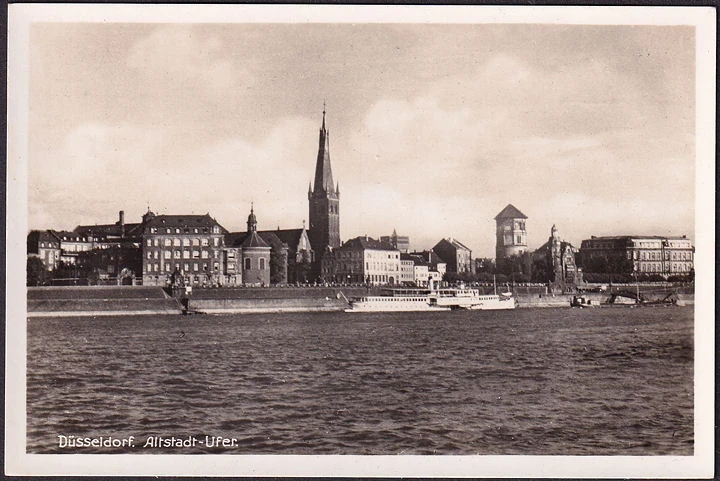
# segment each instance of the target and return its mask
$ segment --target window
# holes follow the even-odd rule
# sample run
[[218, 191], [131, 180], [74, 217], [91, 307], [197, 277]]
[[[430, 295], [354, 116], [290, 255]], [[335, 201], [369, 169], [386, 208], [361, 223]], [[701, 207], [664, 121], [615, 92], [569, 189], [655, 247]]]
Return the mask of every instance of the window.
[[193, 232], [197, 234], [198, 232], [198, 228], [195, 228], [194, 227]]
[[152, 252], [148, 251], [147, 254], [147, 259], [152, 259]]
[[157, 247], [158, 246], [160, 246], [160, 239], [156, 239], [158, 238], [154, 239], [153, 245]]
[[170, 272], [171, 268], [171, 265], [169, 264], [165, 264], [165, 270], [166, 272]]
[[192, 257], [195, 258], [199, 258], [199, 251], [197, 250], [193, 250], [192, 253]]
[[179, 234], [180, 233], [180, 229], [178, 228], [176, 228], [175, 231], [176, 234]]
[[175, 250], [174, 257], [176, 259], [180, 259], [181, 257], [181, 252], [179, 250]]
[[196, 273], [198, 270], [198, 263], [196, 262], [194, 263], [193, 264], [193, 269]]
[[260, 258], [259, 262], [259, 266], [260, 270], [264, 270], [265, 268], [265, 258]]
[[184, 250], [183, 253], [183, 258], [185, 259], [189, 259], [190, 257], [190, 251], [188, 250]]
[[[198, 238], [193, 238], [192, 241], [192, 245], [195, 246], [199, 246], [200, 244], [200, 242]], [[197, 231], [197, 229], [194, 230]]]
[[214, 238], [213, 240], [213, 244], [215, 247], [219, 246], [219, 238]]
[[209, 242], [207, 238], [202, 238], [201, 241], [201, 245], [204, 246], [208, 246], [209, 244]]
[[190, 240], [188, 238], [184, 238], [183, 241], [183, 246], [190, 246]]
[[214, 270], [217, 270], [215, 271], [219, 270], [219, 264], [220, 263], [216, 262], [214, 264]]
[[157, 259], [155, 260], [159, 259], [159, 251], [154, 251], [154, 259]]
[[184, 265], [184, 270], [185, 272], [189, 271], [189, 265], [190, 264], [186, 263]]
[[517, 236], [516, 242], [517, 244], [521, 244], [522, 243], [522, 239], [521, 236]]
[[148, 247], [152, 246], [152, 241], [149, 237], [146, 242], [146, 244]]
[[209, 256], [207, 251], [202, 251], [202, 257], [203, 259], [207, 259]]
[[171, 233], [171, 229], [170, 228], [166, 228], [166, 233], [169, 234]]
[[250, 270], [251, 268], [251, 259], [249, 258], [245, 258], [244, 260], [245, 270]]
[[164, 253], [164, 258], [166, 259], [170, 259], [171, 257], [171, 251], [169, 250], [165, 250]]
[[173, 246], [180, 246], [181, 244], [181, 242], [179, 238], [175, 238], [174, 240], [173, 238]]
[[159, 266], [158, 264], [155, 264], [153, 268], [154, 271], [157, 272], [158, 272]]
[[164, 241], [164, 245], [167, 246], [171, 246], [171, 239], [167, 238], [165, 238]]

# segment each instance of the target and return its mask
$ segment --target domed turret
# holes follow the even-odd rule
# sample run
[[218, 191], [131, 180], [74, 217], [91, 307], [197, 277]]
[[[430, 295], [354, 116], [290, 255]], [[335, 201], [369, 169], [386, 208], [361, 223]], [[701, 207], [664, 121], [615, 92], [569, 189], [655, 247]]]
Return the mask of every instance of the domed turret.
[[248, 217], [247, 224], [247, 232], [249, 233], [258, 231], [257, 230], [257, 221], [256, 217], [254, 213], [254, 207], [252, 203], [251, 204], [251, 211]]

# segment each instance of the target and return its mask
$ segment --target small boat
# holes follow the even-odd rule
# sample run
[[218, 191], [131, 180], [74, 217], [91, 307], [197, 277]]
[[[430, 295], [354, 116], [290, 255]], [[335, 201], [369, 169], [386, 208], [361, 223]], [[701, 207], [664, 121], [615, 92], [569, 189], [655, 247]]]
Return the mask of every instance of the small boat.
[[599, 307], [600, 303], [599, 301], [588, 298], [584, 296], [573, 296], [573, 297], [569, 305], [574, 308]]

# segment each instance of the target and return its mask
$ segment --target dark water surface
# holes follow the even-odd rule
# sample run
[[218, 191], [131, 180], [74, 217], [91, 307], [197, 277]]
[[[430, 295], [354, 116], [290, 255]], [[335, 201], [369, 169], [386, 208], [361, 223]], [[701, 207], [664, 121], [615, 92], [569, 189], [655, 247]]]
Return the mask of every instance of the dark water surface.
[[[692, 455], [693, 446], [693, 308], [524, 309], [512, 311], [369, 314], [354, 313], [272, 314], [207, 316], [141, 316], [28, 320], [27, 451], [33, 453], [131, 452], [140, 454], [218, 452], [228, 454], [453, 454]], [[143, 447], [149, 435], [204, 440], [206, 436], [223, 436], [237, 440], [229, 447], [160, 448]], [[58, 436], [134, 438], [134, 448], [60, 448]]]

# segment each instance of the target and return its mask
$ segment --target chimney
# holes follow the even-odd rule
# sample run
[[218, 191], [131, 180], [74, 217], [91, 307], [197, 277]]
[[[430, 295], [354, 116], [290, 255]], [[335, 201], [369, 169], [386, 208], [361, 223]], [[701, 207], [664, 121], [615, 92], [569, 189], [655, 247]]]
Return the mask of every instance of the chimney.
[[125, 238], [125, 230], [124, 215], [124, 211], [120, 209], [119, 214], [120, 236]]

